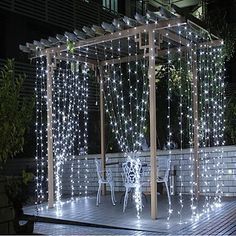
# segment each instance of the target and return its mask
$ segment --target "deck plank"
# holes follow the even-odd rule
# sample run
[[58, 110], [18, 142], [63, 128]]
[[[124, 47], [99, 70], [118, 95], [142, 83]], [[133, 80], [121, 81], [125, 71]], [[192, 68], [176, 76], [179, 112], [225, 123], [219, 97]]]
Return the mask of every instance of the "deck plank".
[[[109, 195], [102, 198], [102, 203], [97, 208], [95, 204], [97, 198], [91, 197], [85, 199], [81, 199], [77, 202], [64, 204], [59, 215], [55, 208], [53, 209], [45, 209], [39, 212], [39, 216], [53, 219], [57, 221], [61, 220], [60, 224], [71, 224], [79, 226], [84, 223], [89, 224], [94, 224], [94, 227], [113, 228], [115, 230], [130, 230], [142, 232], [145, 235], [153, 234], [188, 235], [215, 235], [234, 234], [236, 231], [236, 201], [229, 200], [229, 199], [222, 202], [222, 207], [215, 210], [209, 213], [209, 217], [203, 215], [198, 222], [190, 222], [191, 214], [190, 207], [185, 206], [182, 217], [184, 223], [179, 225], [179, 217], [177, 213], [179, 206], [179, 201], [178, 197], [172, 197], [172, 201], [174, 212], [170, 220], [167, 222], [168, 202], [165, 196], [158, 196], [159, 206], [158, 210], [159, 216], [158, 220], [154, 221], [150, 219], [150, 199], [145, 205], [141, 214], [141, 219], [137, 220], [135, 206], [133, 202], [129, 201], [126, 213], [122, 213], [122, 204], [117, 203], [116, 206], [112, 206]], [[25, 208], [25, 213], [29, 215], [35, 215], [34, 207]], [[190, 204], [187, 198], [185, 200], [186, 204]], [[204, 203], [204, 198], [202, 202]]]

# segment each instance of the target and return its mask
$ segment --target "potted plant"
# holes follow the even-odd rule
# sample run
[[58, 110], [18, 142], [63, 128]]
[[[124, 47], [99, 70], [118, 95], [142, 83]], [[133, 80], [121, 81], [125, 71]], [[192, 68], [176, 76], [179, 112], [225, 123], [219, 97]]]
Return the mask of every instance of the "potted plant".
[[28, 185], [33, 179], [33, 173], [24, 171], [23, 169], [22, 174], [22, 176], [17, 176], [15, 177], [11, 176], [7, 176], [6, 179], [6, 183], [5, 187], [8, 198], [12, 203], [14, 211], [14, 218], [13, 223], [14, 229], [17, 234], [32, 234], [33, 232], [33, 228], [34, 222], [29, 220], [26, 224], [20, 225], [19, 221], [20, 221], [23, 215], [23, 204], [27, 202], [29, 194], [29, 190]]

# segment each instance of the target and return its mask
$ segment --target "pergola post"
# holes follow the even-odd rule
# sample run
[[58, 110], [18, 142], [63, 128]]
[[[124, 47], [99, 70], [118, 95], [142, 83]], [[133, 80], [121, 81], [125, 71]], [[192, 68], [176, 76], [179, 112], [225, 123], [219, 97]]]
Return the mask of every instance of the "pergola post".
[[53, 60], [49, 52], [47, 55], [47, 82], [47, 145], [48, 165], [48, 208], [52, 208], [54, 204], [54, 178], [53, 159], [53, 147], [52, 128], [52, 76], [53, 72], [52, 61]]
[[197, 56], [196, 52], [197, 48], [195, 47], [193, 54], [193, 99], [193, 108], [194, 128], [194, 173], [194, 177], [195, 187], [194, 185], [195, 199], [198, 200], [199, 198], [200, 190], [199, 171], [200, 171], [199, 166], [199, 146], [198, 127], [199, 123], [198, 118], [198, 85], [197, 66]]
[[[101, 149], [101, 155], [102, 173], [103, 177], [105, 178], [106, 165], [105, 152], [105, 122], [104, 105], [104, 100], [103, 83], [103, 68], [102, 66], [98, 69], [100, 69], [100, 76], [99, 80], [100, 84], [100, 131], [101, 129], [100, 133], [101, 145], [100, 143]], [[102, 186], [102, 195], [105, 195], [106, 193], [106, 186], [104, 183]]]
[[151, 29], [149, 32], [149, 67], [148, 71], [149, 85], [149, 99], [150, 107], [149, 111], [150, 119], [150, 163], [151, 169], [150, 174], [151, 196], [151, 217], [153, 220], [157, 218], [157, 181], [156, 183], [157, 177], [157, 164], [156, 153], [157, 155], [156, 146], [156, 97], [155, 76], [155, 50], [154, 33]]

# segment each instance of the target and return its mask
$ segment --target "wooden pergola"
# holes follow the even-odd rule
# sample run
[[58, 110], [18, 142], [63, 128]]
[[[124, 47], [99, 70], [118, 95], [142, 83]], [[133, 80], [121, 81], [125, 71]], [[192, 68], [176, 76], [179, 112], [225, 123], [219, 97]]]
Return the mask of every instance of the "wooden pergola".
[[[68, 60], [84, 62], [88, 63], [96, 71], [100, 71], [97, 75], [100, 82], [100, 95], [101, 157], [103, 171], [106, 167], [104, 143], [104, 116], [103, 71], [103, 65], [119, 63], [124, 63], [128, 61], [133, 60], [138, 57], [128, 55], [125, 50], [127, 37], [134, 37], [139, 46], [138, 58], [148, 58], [149, 64], [148, 72], [149, 82], [150, 142], [150, 163], [151, 169], [150, 174], [151, 196], [151, 219], [157, 219], [157, 186], [156, 182], [157, 176], [157, 164], [156, 103], [155, 68], [159, 60], [161, 61], [167, 53], [165, 42], [171, 41], [175, 47], [170, 48], [170, 52], [176, 52], [177, 48], [185, 50], [189, 50], [189, 39], [183, 35], [178, 33], [179, 29], [184, 29], [184, 27], [190, 27], [197, 36], [199, 31], [205, 31], [191, 21], [183, 17], [173, 15], [173, 14], [166, 16], [157, 12], [148, 12], [146, 16], [142, 16], [136, 15], [136, 19], [132, 19], [125, 17], [122, 19], [115, 19], [112, 24], [104, 23], [100, 26], [93, 26], [92, 28], [84, 27], [83, 31], [75, 31], [71, 33], [66, 32], [64, 36], [58, 34], [56, 38], [51, 37], [47, 40], [36, 41], [32, 44], [28, 43], [24, 46], [20, 46], [21, 50], [29, 53], [31, 58], [40, 57], [46, 57], [47, 63], [47, 126], [48, 138], [47, 143], [48, 149], [47, 153], [48, 163], [48, 206], [53, 208], [54, 202], [53, 139], [52, 136], [52, 78], [56, 60]], [[193, 55], [195, 55], [193, 62], [193, 94], [194, 136], [194, 166], [195, 196], [198, 200], [199, 192], [199, 177], [198, 112], [198, 85], [197, 62], [197, 56], [196, 52], [200, 45], [220, 45], [221, 41], [215, 37], [215, 41], [212, 41], [202, 38], [195, 41], [193, 40], [191, 44], [191, 50], [194, 50]], [[110, 54], [105, 58], [103, 49], [111, 40], [115, 46], [119, 39], [121, 46], [121, 54], [113, 53], [112, 59]], [[68, 53], [68, 40], [73, 42], [73, 53]], [[147, 44], [143, 44], [143, 35], [147, 36], [148, 40]], [[94, 54], [96, 45], [97, 55]], [[104, 186], [103, 193], [106, 191]]]

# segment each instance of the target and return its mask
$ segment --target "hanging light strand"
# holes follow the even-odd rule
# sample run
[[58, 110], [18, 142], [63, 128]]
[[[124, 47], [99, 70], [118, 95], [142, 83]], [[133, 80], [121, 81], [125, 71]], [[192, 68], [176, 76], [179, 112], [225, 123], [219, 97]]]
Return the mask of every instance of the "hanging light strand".
[[75, 157], [75, 164], [77, 171], [75, 179], [76, 177], [77, 179], [77, 197], [78, 197], [82, 194], [81, 189], [82, 189], [80, 177], [81, 173], [81, 165], [80, 156], [81, 136], [81, 128], [80, 115], [81, 105], [80, 101], [81, 87], [81, 83], [80, 64], [78, 60], [76, 61], [76, 65], [75, 72], [76, 70], [75, 87], [76, 94], [75, 99], [75, 117], [74, 117], [76, 121], [75, 122], [75, 143], [76, 143], [74, 148], [76, 156]]
[[[123, 87], [123, 79], [124, 75], [122, 70], [121, 55], [121, 41], [119, 38], [118, 45], [118, 58], [120, 62], [119, 64], [118, 73], [119, 78], [117, 78], [118, 80], [117, 82], [118, 86], [121, 96], [120, 95], [121, 111], [121, 127], [123, 127], [122, 133], [124, 133], [124, 139], [127, 140], [128, 140], [128, 127], [127, 114], [125, 108], [124, 94]], [[130, 150], [126, 150], [127, 153]], [[120, 96], [118, 95], [117, 95], [118, 97]]]
[[[171, 162], [171, 157], [172, 153], [171, 148], [172, 139], [171, 120], [171, 104], [172, 94], [172, 90], [171, 83], [172, 85], [171, 76], [171, 70], [172, 60], [170, 50], [171, 44], [168, 40], [167, 53], [167, 77], [168, 81], [167, 84], [167, 117], [168, 125], [167, 123], [168, 137], [168, 142], [167, 144], [169, 160]], [[171, 201], [169, 204], [168, 217], [167, 219], [169, 220], [171, 216], [173, 211]], [[170, 185], [171, 191], [169, 192], [173, 192], [173, 189], [171, 189], [175, 186]], [[166, 38], [168, 38], [168, 33], [166, 33]], [[170, 165], [171, 167], [171, 163], [170, 162]]]
[[39, 180], [40, 172], [39, 174], [40, 166], [40, 154], [39, 156], [40, 150], [40, 126], [39, 121], [40, 123], [39, 116], [39, 111], [40, 107], [39, 96], [40, 95], [39, 90], [40, 72], [41, 68], [40, 67], [40, 61], [38, 57], [36, 60], [36, 71], [35, 90], [35, 100], [36, 118], [35, 128], [36, 140], [36, 151], [35, 155], [36, 169], [36, 178], [35, 176], [36, 187], [35, 192], [36, 196], [36, 200], [35, 202], [37, 214], [38, 214], [38, 204], [41, 204], [40, 188], [40, 178]]
[[40, 206], [43, 202], [45, 199], [45, 188], [47, 183], [45, 180], [45, 174], [46, 162], [45, 164], [46, 147], [45, 138], [46, 132], [44, 120], [44, 112], [46, 108], [46, 98], [45, 81], [46, 77], [45, 70], [46, 72], [45, 57], [41, 57], [36, 60], [36, 80], [35, 84], [36, 104], [35, 109], [36, 107], [36, 122], [35, 126], [36, 138], [36, 154], [35, 158], [36, 164], [36, 203], [35, 201], [37, 213], [40, 209], [39, 205]]
[[[141, 100], [141, 113], [140, 118], [141, 116], [141, 122], [140, 126], [139, 133], [138, 132], [140, 142], [139, 149], [140, 150], [142, 146], [142, 141], [145, 140], [146, 142], [144, 134], [147, 128], [145, 123], [146, 121], [148, 106], [149, 91], [148, 74], [148, 61], [145, 57], [145, 54], [143, 54], [143, 57], [140, 63], [140, 65], [142, 77], [141, 76], [142, 80], [141, 83], [142, 83], [141, 87], [143, 88]], [[147, 41], [148, 33], [144, 34], [144, 44], [147, 45]], [[138, 43], [136, 46], [138, 50]], [[138, 116], [137, 117], [138, 119]]]
[[[46, 139], [47, 141], [47, 124], [44, 119], [48, 115], [46, 114], [47, 108], [47, 92], [46, 94], [47, 88], [47, 73], [46, 75], [47, 62], [45, 57], [41, 57], [41, 89], [40, 98], [41, 96], [40, 107], [40, 118], [41, 126], [40, 130], [41, 138], [40, 136], [41, 144], [41, 174], [40, 178], [41, 180], [40, 191], [42, 199], [42, 203], [45, 199], [45, 189], [47, 189], [47, 183], [48, 179], [45, 180], [46, 167], [48, 163], [46, 162], [49, 160], [46, 160], [47, 154]], [[46, 192], [48, 195], [48, 190]]]
[[[210, 210], [210, 206], [209, 185], [210, 171], [208, 170], [209, 166], [209, 153], [208, 153], [206, 148], [211, 146], [211, 136], [210, 138], [211, 130], [211, 125], [210, 121], [211, 117], [211, 112], [212, 106], [211, 108], [212, 98], [212, 83], [210, 83], [211, 78], [211, 64], [209, 56], [211, 53], [209, 48], [205, 46], [204, 46], [202, 50], [201, 51], [201, 69], [203, 73], [200, 80], [202, 89], [201, 90], [202, 103], [201, 112], [202, 110], [200, 121], [201, 119], [201, 130], [202, 134], [201, 145], [203, 149], [202, 151], [203, 155], [201, 156], [202, 168], [202, 181], [203, 183], [202, 190], [205, 197], [204, 205], [203, 209], [203, 213], [209, 214]], [[205, 38], [206, 42], [209, 39]]]
[[[218, 66], [216, 50], [210, 46], [210, 48], [209, 46], [210, 52], [208, 53], [210, 64], [210, 74], [209, 79], [210, 77], [210, 81], [211, 101], [210, 99], [211, 105], [211, 124], [210, 124], [212, 136], [211, 134], [211, 147], [214, 147], [214, 150], [212, 152], [214, 157], [213, 158], [213, 167], [215, 170], [215, 175], [214, 180], [215, 178], [216, 192], [217, 195], [217, 192], [219, 180], [219, 154], [220, 156], [219, 146], [218, 125], [219, 104], [218, 98], [219, 100], [219, 89], [218, 70]], [[213, 177], [211, 173], [210, 176], [213, 180]], [[210, 173], [210, 166], [209, 168], [208, 167]]]
[[[134, 142], [134, 138], [133, 129], [135, 129], [135, 128], [133, 124], [133, 109], [132, 105], [134, 98], [133, 84], [131, 82], [131, 63], [130, 59], [131, 55], [131, 37], [127, 37], [128, 45], [128, 64], [127, 62], [128, 68], [128, 78], [129, 94], [129, 116], [128, 114], [129, 120], [128, 118], [129, 129], [128, 131], [130, 135], [129, 136], [130, 140], [133, 145]], [[128, 147], [131, 145], [127, 144]], [[126, 141], [129, 142], [129, 140]], [[131, 151], [130, 149], [129, 152]]]
[[[118, 120], [112, 100], [113, 97], [114, 99], [114, 96], [112, 96], [112, 87], [110, 87], [111, 80], [109, 64], [107, 62], [104, 67], [104, 76], [103, 87], [105, 107], [106, 113], [108, 113], [109, 118], [110, 120], [110, 124], [112, 128], [112, 131], [115, 135], [115, 137], [120, 147], [122, 152], [127, 152], [127, 148], [125, 144], [125, 140], [123, 136], [120, 133], [117, 126], [118, 126]], [[107, 47], [104, 42], [103, 48], [104, 50], [105, 61], [107, 58], [108, 60]], [[119, 99], [124, 102], [122, 97]], [[125, 124], [127, 123], [124, 120]], [[123, 109], [124, 109], [123, 105], [122, 108]]]
[[82, 103], [83, 113], [84, 132], [83, 133], [83, 146], [81, 149], [80, 154], [84, 155], [85, 158], [84, 163], [85, 172], [84, 175], [85, 191], [85, 195], [86, 197], [88, 193], [89, 177], [88, 179], [89, 172], [88, 159], [87, 154], [88, 156], [88, 102], [87, 104], [88, 96], [88, 81], [89, 73], [88, 60], [87, 62], [89, 49], [90, 48], [86, 47], [86, 51], [84, 67], [82, 70], [83, 77], [82, 88], [82, 95], [81, 99]]
[[[113, 41], [111, 41], [110, 51], [111, 51], [112, 64], [110, 65], [110, 69], [111, 79], [109, 82], [110, 85], [109, 88], [113, 88], [110, 92], [111, 95], [113, 99], [111, 100], [112, 106], [114, 110], [113, 113], [115, 116], [115, 124], [116, 132], [119, 134], [122, 139], [125, 146], [126, 152], [130, 151], [126, 149], [128, 148], [128, 145], [124, 143], [126, 142], [128, 136], [127, 131], [128, 130], [124, 130], [123, 125], [127, 123], [127, 120], [125, 120], [125, 106], [120, 107], [120, 104], [124, 103], [124, 97], [122, 85], [123, 83], [122, 78], [119, 79], [118, 75], [122, 73], [121, 72], [119, 73], [120, 68], [115, 65], [114, 56], [114, 54]], [[121, 134], [127, 134], [125, 135], [120, 135]]]
[[182, 43], [181, 38], [181, 28], [182, 27], [178, 26], [178, 33], [179, 43], [177, 55], [178, 55], [177, 62], [178, 69], [179, 75], [179, 82], [178, 86], [179, 92], [179, 125], [180, 133], [179, 131], [180, 143], [180, 167], [179, 165], [180, 171], [180, 176], [179, 174], [180, 181], [180, 185], [179, 200], [180, 208], [178, 212], [178, 214], [180, 218], [180, 223], [182, 222], [182, 218], [183, 200], [183, 195], [182, 197], [183, 191], [183, 171], [182, 167], [183, 163], [183, 152], [182, 154], [183, 148], [183, 100], [182, 81], [182, 56], [181, 47]]
[[188, 40], [187, 47], [186, 55], [187, 71], [187, 114], [188, 128], [187, 126], [188, 131], [188, 135], [189, 153], [190, 153], [189, 158], [189, 163], [190, 179], [189, 183], [190, 185], [190, 189], [191, 203], [190, 205], [192, 213], [192, 220], [196, 213], [196, 208], [194, 200], [194, 185], [195, 187], [193, 168], [194, 164], [192, 163], [194, 162], [193, 155], [193, 131], [194, 127], [193, 112], [193, 73], [192, 75], [193, 69], [193, 36], [191, 30], [186, 25], [184, 28], [185, 36], [185, 38]]
[[225, 71], [224, 66], [224, 62], [222, 48], [223, 44], [223, 42], [221, 46], [216, 48], [215, 50], [216, 56], [216, 61], [215, 65], [217, 73], [216, 74], [216, 80], [218, 83], [218, 87], [217, 100], [216, 105], [218, 109], [218, 116], [219, 114], [217, 125], [217, 130], [218, 136], [217, 144], [222, 148], [218, 148], [217, 169], [217, 179], [218, 181], [216, 187], [215, 206], [220, 206], [222, 194], [223, 194], [222, 188], [223, 186], [222, 176], [224, 172], [223, 173], [224, 165], [223, 159], [224, 151], [223, 146], [225, 145], [224, 136], [224, 129], [225, 131], [224, 120], [225, 99], [224, 86], [224, 73]]
[[[143, 77], [143, 68], [140, 71], [140, 64], [138, 60], [138, 46], [134, 37], [127, 37], [127, 51], [128, 57], [126, 79], [124, 77], [121, 64], [115, 65], [114, 60], [114, 53], [113, 42], [111, 41], [109, 49], [111, 50], [111, 57], [113, 61], [109, 67], [107, 62], [105, 68], [104, 84], [105, 102], [105, 107], [110, 119], [111, 126], [120, 147], [127, 157], [132, 158], [136, 158], [137, 164], [139, 160], [136, 152], [141, 149], [141, 140], [143, 136], [144, 127], [140, 127], [141, 122], [143, 125], [145, 121], [144, 115], [146, 110], [145, 105], [147, 105], [144, 100], [144, 96], [147, 96], [147, 93], [143, 93], [143, 89], [148, 89], [147, 82], [142, 82], [146, 86], [141, 88], [140, 84]], [[137, 187], [134, 195], [138, 217], [142, 207], [141, 200], [140, 186], [137, 182]], [[120, 42], [118, 42], [118, 58], [120, 58], [121, 49], [120, 46]], [[104, 49], [105, 59], [107, 58], [107, 48], [105, 45]], [[133, 55], [134, 52], [135, 62], [130, 61]], [[139, 78], [138, 73], [142, 73], [142, 74]], [[136, 180], [141, 179], [137, 177]], [[138, 91], [140, 87], [141, 91]], [[136, 122], [139, 121], [139, 124]]]

